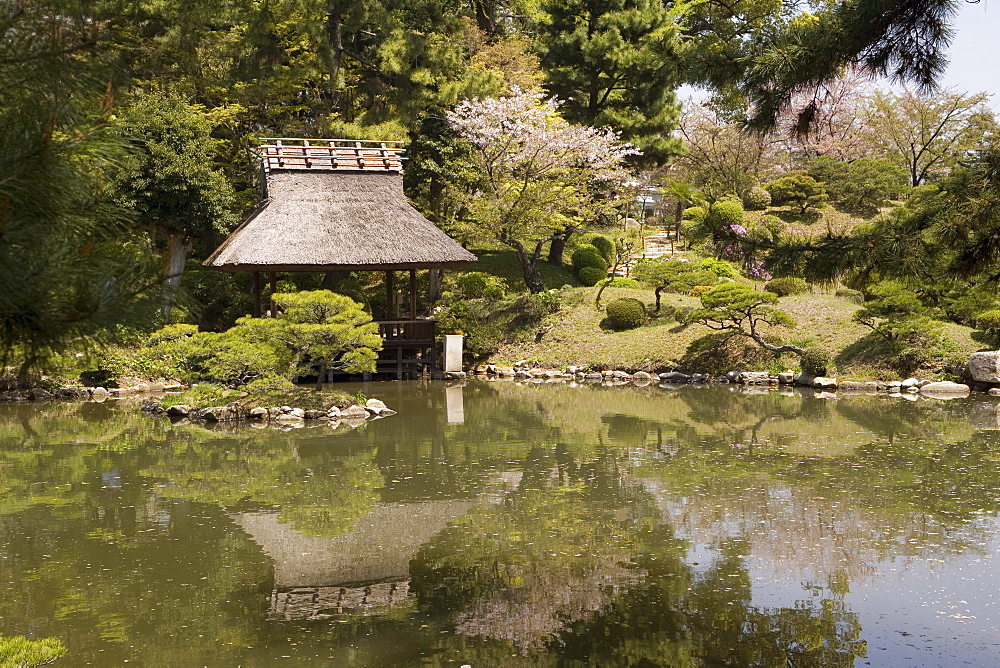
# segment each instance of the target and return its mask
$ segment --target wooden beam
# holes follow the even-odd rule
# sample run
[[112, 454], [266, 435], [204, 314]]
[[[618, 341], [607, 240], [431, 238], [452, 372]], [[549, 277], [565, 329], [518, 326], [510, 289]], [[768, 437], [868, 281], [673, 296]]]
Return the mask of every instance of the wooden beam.
[[416, 269], [409, 269], [409, 292], [410, 320], [416, 320], [417, 310], [416, 283]]
[[271, 317], [275, 317], [277, 315], [276, 306], [273, 296], [277, 291], [277, 276], [276, 272], [269, 272], [268, 275], [269, 279], [271, 296], [270, 301], [270, 311]]
[[253, 313], [254, 317], [262, 317], [262, 287], [261, 272], [254, 271], [252, 275]]

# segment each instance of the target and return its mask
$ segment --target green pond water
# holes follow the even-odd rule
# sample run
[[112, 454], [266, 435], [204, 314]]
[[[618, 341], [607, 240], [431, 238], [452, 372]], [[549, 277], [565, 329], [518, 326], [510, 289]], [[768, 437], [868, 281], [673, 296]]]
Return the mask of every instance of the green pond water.
[[140, 416], [136, 402], [0, 405], [0, 635], [59, 638], [69, 652], [55, 665], [226, 666], [955, 666], [1000, 664], [1000, 420], [997, 403], [984, 397], [949, 401], [866, 396], [818, 398], [810, 394], [743, 393], [731, 388], [590, 387], [474, 382], [461, 387], [434, 383], [383, 383], [345, 387], [381, 398], [399, 414], [355, 428], [320, 426], [282, 430], [251, 425], [206, 427]]

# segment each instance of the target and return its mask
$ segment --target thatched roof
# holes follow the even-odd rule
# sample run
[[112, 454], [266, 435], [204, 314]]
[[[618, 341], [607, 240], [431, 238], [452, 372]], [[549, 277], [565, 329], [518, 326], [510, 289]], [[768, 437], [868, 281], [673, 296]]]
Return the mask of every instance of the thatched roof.
[[331, 538], [305, 536], [290, 525], [281, 523], [276, 513], [241, 513], [234, 516], [235, 520], [274, 561], [275, 586], [280, 588], [326, 586], [404, 580], [409, 577], [409, 562], [423, 544], [429, 541], [452, 521], [480, 503], [479, 499], [453, 499], [393, 504], [380, 502], [368, 515], [357, 520], [353, 531]]
[[279, 169], [276, 160], [262, 152], [266, 174], [267, 197], [261, 207], [217, 249], [205, 263], [208, 267], [230, 271], [284, 271], [395, 270], [422, 268], [446, 268], [464, 265], [477, 259], [414, 209], [403, 194], [398, 155], [390, 150], [396, 161], [365, 158], [372, 149], [358, 148], [357, 159], [352, 163], [341, 155], [346, 149], [339, 147], [334, 152], [338, 157], [332, 161], [328, 156], [325, 163], [312, 153], [307, 167], [302, 157], [293, 165], [289, 156], [283, 158], [284, 167]]

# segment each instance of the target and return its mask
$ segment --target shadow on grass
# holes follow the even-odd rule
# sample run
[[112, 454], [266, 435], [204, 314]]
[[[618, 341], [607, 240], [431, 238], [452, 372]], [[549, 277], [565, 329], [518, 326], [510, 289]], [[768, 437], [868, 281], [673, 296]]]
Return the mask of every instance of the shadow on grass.
[[[467, 266], [467, 271], [485, 272], [505, 279], [509, 287], [513, 290], [519, 292], [527, 289], [516, 253], [512, 250], [485, 250], [472, 248], [471, 252], [477, 255], [478, 261]], [[554, 265], [542, 259], [539, 263], [539, 269], [543, 282], [548, 289], [556, 289], [566, 285], [577, 287], [581, 285], [570, 266], [566, 265]]]
[[814, 209], [808, 210], [803, 214], [800, 210], [786, 209], [780, 210], [773, 210], [768, 213], [777, 217], [787, 224], [801, 224], [810, 225], [814, 224], [820, 220], [822, 216], [822, 211]]

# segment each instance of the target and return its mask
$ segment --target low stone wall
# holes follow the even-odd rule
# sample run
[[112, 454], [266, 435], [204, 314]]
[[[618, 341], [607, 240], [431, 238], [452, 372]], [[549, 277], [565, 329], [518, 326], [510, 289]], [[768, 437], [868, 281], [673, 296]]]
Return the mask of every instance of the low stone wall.
[[322, 410], [309, 410], [288, 406], [253, 406], [239, 402], [233, 402], [222, 406], [200, 407], [184, 404], [174, 405], [164, 408], [158, 399], [148, 399], [142, 403], [142, 411], [149, 415], [162, 415], [180, 420], [205, 423], [256, 421], [281, 426], [303, 426], [307, 421], [324, 422], [356, 426], [372, 418], [386, 417], [395, 414], [395, 410], [389, 409], [380, 399], [368, 399], [364, 406], [356, 404], [340, 407], [332, 405]]

